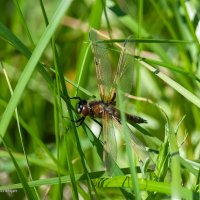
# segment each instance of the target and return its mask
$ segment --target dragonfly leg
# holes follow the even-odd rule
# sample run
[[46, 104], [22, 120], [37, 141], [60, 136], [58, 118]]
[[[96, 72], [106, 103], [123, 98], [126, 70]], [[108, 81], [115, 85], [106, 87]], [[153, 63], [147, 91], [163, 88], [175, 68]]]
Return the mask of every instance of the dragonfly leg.
[[85, 117], [82, 117], [77, 120], [69, 120], [76, 123], [80, 123], [77, 125], [75, 126], [78, 127], [81, 125], [82, 125], [83, 121], [84, 123]]
[[69, 99], [75, 99], [81, 101], [81, 98], [79, 97], [72, 97]]

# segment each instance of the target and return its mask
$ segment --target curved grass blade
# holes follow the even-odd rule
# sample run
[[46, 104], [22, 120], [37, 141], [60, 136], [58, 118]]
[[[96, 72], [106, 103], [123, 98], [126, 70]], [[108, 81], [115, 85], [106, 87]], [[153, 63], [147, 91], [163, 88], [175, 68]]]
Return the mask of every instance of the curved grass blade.
[[65, 13], [66, 9], [67, 9], [71, 2], [72, 1], [61, 1], [51, 21], [41, 37], [35, 49], [22, 74], [14, 91], [13, 95], [10, 100], [6, 109], [2, 117], [2, 119], [0, 123], [0, 134], [3, 138], [7, 129], [13, 113], [20, 99], [25, 88], [33, 73], [38, 61], [42, 54], [51, 37], [59, 24], [60, 20]]
[[200, 99], [189, 91], [175, 81], [173, 80], [169, 77], [155, 68], [148, 64], [143, 61], [141, 61], [141, 64], [150, 71], [152, 72], [157, 76], [164, 81], [179, 93], [195, 105], [199, 108], [200, 108]]

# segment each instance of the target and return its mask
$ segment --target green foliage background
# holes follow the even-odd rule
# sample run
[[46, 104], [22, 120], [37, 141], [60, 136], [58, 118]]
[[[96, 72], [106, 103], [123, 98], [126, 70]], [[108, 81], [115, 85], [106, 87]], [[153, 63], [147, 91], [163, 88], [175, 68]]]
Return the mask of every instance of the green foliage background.
[[[200, 148], [200, 97], [199, 87], [200, 73], [199, 42], [200, 38], [199, 17], [200, 6], [197, 0], [186, 1], [182, 0], [168, 1], [123, 1], [119, 0], [113, 1], [96, 0], [52, 1], [47, 0], [43, 1], [8, 1], [2, 0], [0, 4], [0, 58], [1, 62], [0, 77], [0, 133], [1, 137], [0, 164], [0, 199], [10, 198], [19, 199], [25, 198], [34, 199], [48, 198], [53, 199], [153, 199], [173, 198], [199, 199], [199, 186], [200, 166], [199, 162]], [[134, 35], [136, 39], [137, 57], [138, 62], [134, 67], [135, 74], [133, 78], [134, 86], [131, 94], [143, 98], [139, 101], [130, 100], [131, 111], [148, 119], [148, 124], [141, 127], [135, 127], [134, 132], [149, 148], [160, 151], [156, 158], [156, 168], [153, 172], [145, 171], [142, 176], [139, 167], [135, 169], [135, 164], [128, 161], [135, 155], [130, 153], [125, 145], [126, 138], [118, 138], [118, 169], [111, 177], [105, 172], [102, 159], [102, 143], [93, 133], [90, 128], [96, 125], [88, 118], [83, 125], [77, 128], [69, 119], [74, 120], [78, 117], [74, 111], [74, 101], [70, 102], [68, 98], [77, 95], [91, 100], [94, 95], [98, 97], [95, 69], [88, 36], [91, 27], [99, 30], [110, 38], [110, 42], [123, 41], [130, 35]], [[119, 104], [123, 106], [122, 100]]]

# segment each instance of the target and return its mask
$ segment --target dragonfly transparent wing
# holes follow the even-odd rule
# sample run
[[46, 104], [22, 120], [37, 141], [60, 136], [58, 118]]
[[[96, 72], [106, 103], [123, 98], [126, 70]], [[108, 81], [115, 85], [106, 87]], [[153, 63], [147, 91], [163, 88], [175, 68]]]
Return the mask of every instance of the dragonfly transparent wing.
[[111, 90], [110, 94], [111, 98], [115, 92], [117, 87], [124, 92], [129, 93], [133, 87], [134, 75], [135, 57], [134, 58], [135, 52], [135, 45], [133, 36], [130, 36], [124, 43], [122, 47], [118, 62], [117, 67], [114, 78], [113, 77], [113, 82], [110, 92]]
[[[127, 124], [127, 129], [131, 139], [131, 145], [134, 151], [137, 156], [140, 163], [145, 163], [149, 158], [150, 160], [150, 156], [149, 153], [145, 148], [144, 144], [136, 137], [132, 131], [128, 126]], [[123, 129], [121, 123], [116, 119], [114, 120], [113, 120], [121, 132], [122, 133], [123, 133]]]
[[116, 72], [114, 78], [112, 87], [115, 88], [119, 85], [120, 89], [126, 92], [129, 92], [133, 85], [134, 76], [133, 71], [135, 63], [135, 57], [134, 59], [135, 49], [135, 45], [133, 36], [129, 36], [127, 40], [124, 43], [121, 50], [118, 63]]
[[145, 163], [149, 158], [150, 160], [150, 155], [148, 151], [146, 149], [144, 145], [134, 134], [128, 126], [128, 129], [131, 140], [131, 142], [133, 149], [136, 153], [136, 155], [137, 155], [140, 162], [141, 163]]
[[[134, 77], [133, 74], [135, 61], [134, 57], [135, 51], [135, 47], [134, 38], [131, 36], [122, 44], [120, 49], [118, 43], [118, 47], [112, 43], [101, 41], [103, 40], [101, 36], [95, 29], [91, 29], [89, 35], [90, 40], [92, 43], [92, 51], [93, 51], [96, 68], [96, 72], [101, 99], [105, 102], [111, 102], [115, 95], [116, 91], [116, 87], [119, 86], [122, 91], [128, 92], [132, 89]], [[117, 57], [117, 62], [113, 59]]]
[[116, 161], [117, 157], [117, 144], [114, 130], [113, 121], [110, 117], [108, 113], [106, 112], [104, 112], [102, 120], [103, 126], [103, 134], [104, 152], [103, 157], [107, 171], [108, 170], [109, 172], [111, 168], [112, 170], [112, 160]]
[[99, 34], [98, 35], [95, 29], [91, 29], [89, 33], [89, 38], [92, 43], [92, 51], [94, 55], [94, 59], [96, 67], [96, 73], [98, 84], [100, 95], [101, 98], [104, 102], [107, 101], [107, 96], [108, 98], [110, 90], [112, 83], [112, 73], [109, 56], [109, 50], [107, 46], [103, 43], [98, 43], [99, 40], [102, 40]]

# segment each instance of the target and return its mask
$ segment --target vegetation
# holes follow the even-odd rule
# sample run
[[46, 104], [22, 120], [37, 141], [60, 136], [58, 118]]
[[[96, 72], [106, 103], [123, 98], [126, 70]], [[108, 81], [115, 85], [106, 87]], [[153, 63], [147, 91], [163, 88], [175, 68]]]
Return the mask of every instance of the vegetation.
[[[200, 41], [199, 14], [200, 6], [198, 0], [184, 1], [142, 1], [106, 1], [102, 0], [64, 1], [14, 1], [0, 1], [0, 59], [1, 63], [0, 72], [0, 135], [1, 139], [0, 160], [0, 198], [29, 199], [172, 199], [199, 199], [200, 165], [200, 100], [199, 96], [200, 68]], [[76, 96], [90, 100], [99, 97], [94, 60], [88, 35], [91, 28], [99, 30], [98, 34], [102, 34], [100, 44], [113, 46], [105, 49], [111, 53], [111, 62], [116, 62], [123, 43], [130, 35], [134, 36], [130, 43], [135, 42], [131, 46], [134, 51], [133, 57], [135, 61], [133, 66], [134, 74], [131, 81], [133, 85], [125, 104], [122, 95], [117, 96], [117, 107], [126, 109], [131, 113], [145, 118], [149, 123], [138, 125], [133, 123], [129, 126], [133, 132], [145, 145], [153, 161], [143, 159], [144, 165], [137, 161], [138, 152], [133, 151], [129, 145], [130, 137], [127, 133], [126, 120], [122, 111], [122, 131], [116, 132], [117, 146], [117, 158], [111, 159], [113, 167], [111, 171], [104, 170], [103, 149], [106, 142], [99, 136], [100, 126], [88, 117], [79, 127], [75, 121], [80, 118], [75, 109], [76, 100], [69, 98]]]

